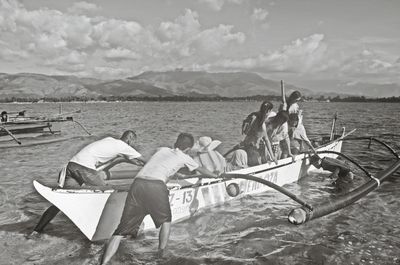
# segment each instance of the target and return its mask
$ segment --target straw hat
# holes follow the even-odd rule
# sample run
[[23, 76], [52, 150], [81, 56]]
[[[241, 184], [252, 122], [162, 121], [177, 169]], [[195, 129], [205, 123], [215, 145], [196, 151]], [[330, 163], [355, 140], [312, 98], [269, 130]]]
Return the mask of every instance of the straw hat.
[[215, 148], [221, 144], [221, 141], [217, 140], [212, 140], [212, 138], [207, 136], [204, 136], [200, 137], [196, 144], [195, 149], [199, 152], [206, 152], [214, 150]]

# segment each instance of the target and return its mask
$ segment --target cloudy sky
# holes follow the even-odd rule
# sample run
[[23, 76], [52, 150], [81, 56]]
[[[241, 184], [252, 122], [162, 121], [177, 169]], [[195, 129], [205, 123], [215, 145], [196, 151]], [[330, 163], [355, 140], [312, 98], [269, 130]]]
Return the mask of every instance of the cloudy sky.
[[239, 71], [257, 72], [264, 77], [288, 82], [317, 89], [323, 83], [352, 82], [393, 83], [400, 84], [400, 0], [142, 0], [90, 0], [84, 1], [62, 0], [0, 0], [0, 72], [10, 73], [27, 72], [50, 74], [62, 74], [102, 78], [121, 78], [136, 75], [148, 70], [161, 71], [182, 68], [186, 70], [204, 70], [212, 72]]

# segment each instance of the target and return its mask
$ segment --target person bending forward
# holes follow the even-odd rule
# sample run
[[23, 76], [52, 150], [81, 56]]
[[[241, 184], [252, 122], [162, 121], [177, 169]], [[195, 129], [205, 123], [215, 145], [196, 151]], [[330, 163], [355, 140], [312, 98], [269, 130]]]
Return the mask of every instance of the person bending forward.
[[178, 136], [173, 149], [166, 147], [159, 148], [156, 152], [139, 172], [136, 177], [129, 190], [122, 215], [119, 225], [108, 242], [102, 259], [101, 264], [106, 264], [116, 252], [123, 236], [130, 235], [136, 237], [141, 223], [146, 215], [149, 213], [157, 229], [160, 228], [159, 237], [158, 256], [162, 258], [169, 237], [171, 220], [172, 219], [169, 198], [169, 192], [166, 185], [170, 177], [174, 175], [180, 168], [187, 167], [190, 171], [197, 170], [202, 174], [211, 177], [218, 177], [217, 175], [198, 165], [187, 153], [193, 147], [194, 139], [191, 134], [182, 133]]

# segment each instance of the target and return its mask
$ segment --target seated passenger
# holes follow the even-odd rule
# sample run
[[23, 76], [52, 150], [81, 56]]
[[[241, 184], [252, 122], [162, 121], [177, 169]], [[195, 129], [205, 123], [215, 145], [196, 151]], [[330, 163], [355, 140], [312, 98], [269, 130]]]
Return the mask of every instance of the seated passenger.
[[2, 111], [1, 114], [1, 122], [8, 122], [8, 115], [6, 111]]
[[199, 138], [199, 139], [194, 147], [193, 146], [192, 153], [193, 158], [199, 165], [199, 166], [203, 167], [212, 172], [218, 175], [219, 174], [224, 172], [226, 165], [226, 161], [224, 157], [215, 149], [222, 142], [217, 140], [212, 140], [212, 138], [207, 136], [203, 136]]
[[231, 157], [227, 159], [226, 172], [243, 169], [248, 167], [248, 160], [246, 151], [245, 151], [242, 149], [238, 149], [233, 152]]

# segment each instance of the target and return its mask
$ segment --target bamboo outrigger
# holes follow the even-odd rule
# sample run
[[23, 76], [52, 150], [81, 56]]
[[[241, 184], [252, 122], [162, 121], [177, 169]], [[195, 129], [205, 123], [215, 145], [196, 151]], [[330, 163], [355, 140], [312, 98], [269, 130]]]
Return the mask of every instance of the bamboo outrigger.
[[[79, 113], [80, 110], [68, 113], [57, 114], [53, 117], [29, 117], [25, 116], [25, 111], [8, 113], [6, 112], [2, 112], [2, 120], [0, 123], [0, 142], [7, 142], [13, 140], [20, 145], [24, 144], [20, 139], [33, 138], [40, 136], [61, 134], [61, 128], [60, 124], [66, 122], [73, 122], [79, 125], [84, 131], [90, 135], [90, 133], [83, 125], [78, 122], [74, 120], [72, 116], [65, 116], [75, 113]], [[16, 116], [8, 116], [8, 114], [13, 114]]]

